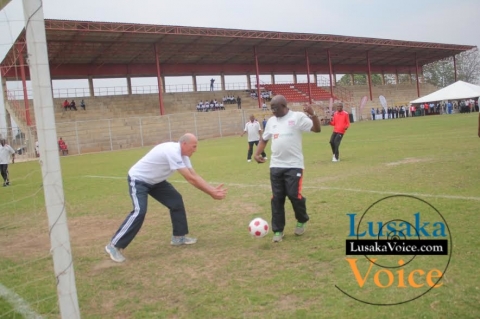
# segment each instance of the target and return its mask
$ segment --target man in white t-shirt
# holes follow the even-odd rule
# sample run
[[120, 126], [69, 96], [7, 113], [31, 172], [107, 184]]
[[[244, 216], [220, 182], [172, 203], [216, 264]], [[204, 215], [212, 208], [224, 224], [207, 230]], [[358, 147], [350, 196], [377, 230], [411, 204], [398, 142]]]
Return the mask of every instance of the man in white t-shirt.
[[304, 160], [302, 149], [302, 132], [320, 132], [321, 128], [319, 120], [311, 105], [304, 106], [305, 113], [290, 111], [287, 106], [287, 102], [284, 96], [280, 95], [276, 95], [271, 102], [271, 109], [274, 116], [270, 117], [256, 151], [254, 158], [259, 163], [263, 163], [266, 161], [260, 156], [267, 144], [268, 140], [272, 140], [271, 148], [270, 169], [270, 176], [272, 192], [271, 206], [272, 212], [272, 229], [274, 233], [273, 242], [281, 242], [284, 235], [285, 219], [285, 202], [287, 196], [292, 205], [297, 223], [294, 233], [299, 236], [304, 234], [305, 230], [305, 225], [309, 218], [306, 207], [306, 199], [301, 195], [301, 190], [303, 178]]
[[[251, 158], [253, 153], [253, 145], [256, 145], [258, 148], [258, 145], [262, 131], [262, 129], [259, 122], [255, 119], [254, 115], [250, 115], [250, 121], [246, 123], [244, 130], [240, 136], [241, 138], [247, 131], [248, 143], [249, 145], [247, 155], [247, 162], [251, 162]], [[262, 152], [261, 154], [264, 159], [267, 159], [266, 153]]]
[[15, 156], [15, 152], [14, 150], [10, 145], [6, 144], [6, 140], [4, 139], [0, 139], [0, 172], [2, 177], [4, 181], [3, 183], [3, 187], [9, 186], [10, 184], [9, 178], [8, 165], [10, 161], [10, 158], [12, 158], [12, 164]]
[[129, 245], [141, 228], [147, 211], [147, 200], [149, 195], [162, 204], [169, 208], [173, 229], [171, 244], [175, 246], [187, 244], [195, 244], [198, 239], [185, 236], [189, 233], [185, 208], [181, 194], [166, 180], [177, 171], [192, 185], [209, 195], [214, 199], [219, 200], [226, 198], [227, 191], [222, 184], [216, 187], [210, 185], [194, 171], [189, 159], [197, 149], [197, 139], [193, 134], [187, 133], [180, 138], [178, 142], [168, 142], [157, 145], [128, 170], [128, 178], [129, 190], [133, 205], [133, 210], [126, 218], [105, 249], [113, 261], [122, 262], [126, 260], [121, 251]]

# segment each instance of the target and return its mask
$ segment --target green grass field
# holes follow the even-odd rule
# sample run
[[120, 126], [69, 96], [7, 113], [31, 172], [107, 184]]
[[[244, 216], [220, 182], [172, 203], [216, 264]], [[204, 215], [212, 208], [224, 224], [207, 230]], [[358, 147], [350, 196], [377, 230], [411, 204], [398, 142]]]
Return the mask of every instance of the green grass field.
[[[120, 264], [112, 263], [103, 248], [131, 209], [126, 178], [127, 170], [151, 148], [65, 157], [61, 158], [62, 171], [80, 309], [83, 318], [393, 318], [480, 318], [479, 234], [478, 230], [480, 201], [480, 140], [477, 135], [478, 114], [451, 115], [353, 123], [341, 145], [341, 162], [332, 164], [329, 140], [332, 128], [323, 126], [321, 134], [304, 134], [305, 173], [303, 194], [306, 198], [310, 219], [305, 236], [297, 237], [293, 234], [295, 222], [290, 203], [286, 202], [287, 222], [283, 243], [271, 243], [272, 233], [261, 239], [250, 238], [247, 229], [248, 222], [256, 216], [270, 221], [270, 189], [268, 164], [246, 163], [247, 138], [232, 137], [202, 141], [192, 159], [195, 170], [212, 184], [224, 183], [229, 190], [226, 200], [216, 201], [185, 182], [178, 173], [169, 180], [182, 193], [187, 209], [191, 235], [198, 237], [198, 244], [186, 247], [170, 247], [171, 225], [167, 209], [150, 198], [146, 220], [141, 231], [125, 252], [127, 262]], [[452, 239], [453, 255], [440, 287], [435, 288], [416, 300], [396, 306], [374, 306], [355, 301], [339, 291], [335, 285], [362, 299], [380, 303], [396, 302], [413, 297], [427, 288], [397, 287], [397, 269], [391, 269], [396, 281], [390, 288], [378, 288], [374, 283], [374, 273], [381, 268], [373, 268], [364, 286], [360, 288], [346, 259], [345, 242], [349, 233], [348, 213], [361, 214], [374, 202], [392, 194], [410, 194], [426, 201], [439, 210], [447, 222]], [[31, 309], [45, 318], [59, 318], [55, 284], [39, 162], [35, 161], [10, 165], [12, 187], [0, 189], [0, 284], [21, 297]], [[376, 220], [413, 217], [414, 203], [397, 202], [374, 213]], [[404, 271], [438, 268], [448, 260], [445, 256], [418, 256]], [[22, 318], [21, 312], [6, 298], [0, 298], [0, 318]], [[361, 256], [356, 256], [361, 275], [365, 274], [370, 264]], [[396, 262], [400, 256], [389, 256], [381, 260]], [[389, 280], [385, 272], [379, 278], [384, 283]], [[426, 282], [417, 275], [416, 282]], [[425, 218], [435, 219], [433, 212]]]

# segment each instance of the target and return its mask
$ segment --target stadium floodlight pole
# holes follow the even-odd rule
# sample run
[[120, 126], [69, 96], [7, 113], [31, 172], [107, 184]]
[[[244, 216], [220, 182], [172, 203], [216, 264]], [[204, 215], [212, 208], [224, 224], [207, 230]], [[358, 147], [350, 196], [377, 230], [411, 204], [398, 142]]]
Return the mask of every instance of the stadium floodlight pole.
[[80, 317], [70, 240], [65, 207], [64, 194], [57, 140], [51, 82], [47, 49], [46, 36], [42, 0], [23, 0], [23, 8], [25, 19], [28, 58], [27, 63], [30, 69], [30, 79], [32, 84], [35, 118], [40, 150], [40, 157], [45, 201], [49, 224], [49, 230], [57, 289], [58, 301], [61, 317], [65, 319], [79, 319]]

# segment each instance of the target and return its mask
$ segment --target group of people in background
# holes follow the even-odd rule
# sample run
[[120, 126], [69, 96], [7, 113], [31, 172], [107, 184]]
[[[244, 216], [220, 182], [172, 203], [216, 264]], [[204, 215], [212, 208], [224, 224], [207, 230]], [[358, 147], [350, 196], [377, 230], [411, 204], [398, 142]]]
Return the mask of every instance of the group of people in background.
[[[66, 98], [62, 105], [64, 111], [65, 110], [72, 110], [77, 111], [76, 103], [73, 99], [70, 103]], [[80, 103], [80, 107], [84, 110], [86, 110], [86, 106], [84, 100], [82, 99]]]
[[464, 113], [477, 112], [479, 111], [478, 98], [474, 99], [469, 99], [453, 101], [438, 101], [434, 102], [405, 105], [383, 108], [376, 108], [378, 109], [371, 108], [370, 112], [372, 120], [385, 119], [392, 119], [409, 117], [444, 114], [451, 114], [455, 112]]
[[209, 101], [208, 100], [202, 101], [201, 99], [198, 103], [196, 107], [197, 112], [205, 112], [221, 110], [225, 110], [225, 108], [223, 102], [219, 102], [215, 99]]

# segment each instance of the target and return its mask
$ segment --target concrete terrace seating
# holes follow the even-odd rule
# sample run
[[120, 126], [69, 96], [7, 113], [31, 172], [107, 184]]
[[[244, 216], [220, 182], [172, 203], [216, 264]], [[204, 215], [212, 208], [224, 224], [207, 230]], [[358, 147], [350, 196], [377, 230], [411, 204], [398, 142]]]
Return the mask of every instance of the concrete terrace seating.
[[[286, 97], [287, 101], [292, 102], [297, 102], [304, 103], [308, 102], [309, 84], [307, 83], [290, 83], [286, 84], [267, 84], [262, 87], [266, 90], [272, 91], [274, 95], [282, 95]], [[310, 83], [311, 98], [318, 101], [323, 100], [328, 100], [330, 97], [330, 92], [320, 87], [313, 83]]]
[[267, 85], [263, 85], [264, 89], [268, 91], [272, 91], [273, 95], [282, 95], [286, 98], [288, 102], [308, 102], [308, 98], [306, 94], [302, 92], [295, 88], [294, 84], [265, 84]]
[[[331, 97], [329, 91], [327, 91], [321, 87], [319, 87], [315, 84], [314, 83], [310, 83], [311, 98], [315, 100], [327, 100]], [[296, 83], [298, 84], [294, 84], [294, 87], [300, 91], [308, 96], [309, 84], [307, 83]]]

